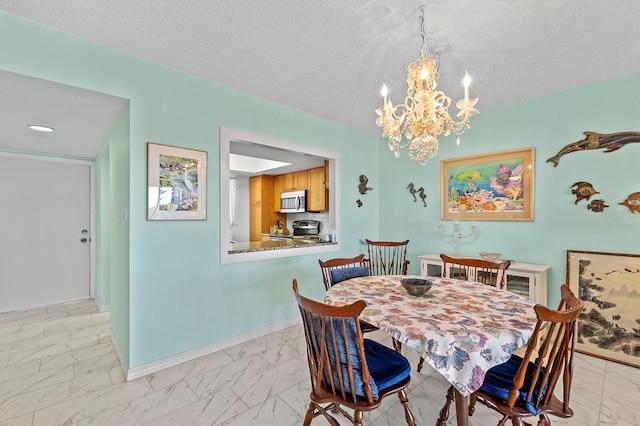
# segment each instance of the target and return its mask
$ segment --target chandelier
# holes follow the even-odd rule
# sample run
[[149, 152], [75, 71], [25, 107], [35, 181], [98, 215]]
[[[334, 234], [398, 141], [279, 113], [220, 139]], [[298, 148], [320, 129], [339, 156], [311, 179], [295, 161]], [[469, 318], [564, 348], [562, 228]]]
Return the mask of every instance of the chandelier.
[[[425, 165], [428, 159], [438, 155], [438, 136], [442, 134], [446, 136], [453, 131], [456, 135], [456, 144], [460, 144], [460, 134], [470, 127], [470, 117], [478, 112], [475, 108], [478, 98], [469, 98], [470, 77], [466, 72], [463, 80], [464, 88], [464, 99], [459, 100], [455, 105], [459, 110], [457, 116], [461, 121], [456, 121], [449, 115], [448, 110], [451, 100], [444, 92], [436, 90], [439, 75], [440, 51], [434, 59], [427, 54], [424, 18], [424, 6], [420, 6], [421, 14], [420, 20], [422, 43], [420, 50], [420, 58], [407, 66], [407, 95], [403, 103], [394, 107], [387, 97], [387, 87], [383, 84], [381, 94], [383, 99], [381, 108], [376, 110], [378, 117], [375, 124], [383, 128], [382, 136], [388, 138], [389, 148], [398, 159], [401, 148], [408, 147], [409, 158]], [[407, 142], [402, 143], [403, 134]]]

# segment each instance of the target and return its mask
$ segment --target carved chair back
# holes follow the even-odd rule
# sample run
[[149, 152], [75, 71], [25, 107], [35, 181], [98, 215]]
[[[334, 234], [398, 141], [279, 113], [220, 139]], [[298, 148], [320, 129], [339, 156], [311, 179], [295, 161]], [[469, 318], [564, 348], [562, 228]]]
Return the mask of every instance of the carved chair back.
[[[536, 328], [527, 345], [527, 350], [522, 358], [513, 356], [505, 366], [512, 362], [512, 368], [517, 368], [504, 399], [495, 395], [496, 383], [505, 378], [508, 368], [498, 366], [488, 372], [483, 385], [472, 397], [472, 401], [477, 400], [506, 416], [516, 420], [523, 417], [540, 416], [540, 424], [550, 425], [547, 414], [565, 418], [573, 416], [573, 412], [569, 405], [573, 372], [573, 361], [577, 318], [584, 309], [584, 303], [573, 294], [565, 283], [561, 288], [561, 301], [557, 310], [553, 310], [541, 305], [534, 306], [537, 318]], [[560, 380], [562, 384], [562, 401], [554, 395], [554, 389]], [[492, 371], [499, 368], [499, 374]], [[470, 407], [471, 413], [474, 407]]]
[[506, 287], [506, 276], [505, 272], [510, 265], [510, 261], [495, 262], [482, 259], [453, 257], [443, 254], [439, 254], [444, 263], [442, 273], [442, 277], [454, 278], [463, 280], [479, 282], [497, 287], [503, 289]]
[[[304, 331], [311, 382], [310, 403], [302, 425], [309, 425], [314, 417], [322, 415], [332, 424], [338, 424], [332, 413], [340, 412], [355, 425], [362, 425], [363, 413], [379, 407], [386, 396], [397, 393], [404, 407], [406, 420], [409, 425], [416, 425], [409, 406], [405, 390], [410, 380], [410, 368], [407, 360], [395, 351], [376, 342], [364, 339], [360, 326], [359, 315], [366, 306], [364, 300], [359, 300], [349, 305], [341, 306], [332, 306], [303, 297], [299, 294], [297, 280], [293, 279], [293, 291], [299, 307]], [[373, 373], [379, 369], [376, 363], [391, 363], [388, 368], [395, 368], [391, 358], [399, 358], [407, 365], [396, 381], [390, 381], [386, 387], [378, 386]], [[341, 407], [345, 406], [354, 410], [353, 417]], [[369, 364], [367, 355], [373, 353], [373, 360]], [[375, 369], [370, 371], [370, 364]], [[374, 353], [379, 350], [383, 352]]]
[[408, 240], [400, 242], [384, 241], [373, 241], [366, 239], [371, 272], [371, 275], [406, 275], [410, 261], [406, 259]]
[[369, 268], [369, 260], [364, 258], [365, 254], [360, 254], [352, 258], [335, 258], [324, 261], [318, 260], [321, 269], [323, 281], [326, 291], [334, 284], [332, 280], [332, 271], [340, 269], [353, 268]]

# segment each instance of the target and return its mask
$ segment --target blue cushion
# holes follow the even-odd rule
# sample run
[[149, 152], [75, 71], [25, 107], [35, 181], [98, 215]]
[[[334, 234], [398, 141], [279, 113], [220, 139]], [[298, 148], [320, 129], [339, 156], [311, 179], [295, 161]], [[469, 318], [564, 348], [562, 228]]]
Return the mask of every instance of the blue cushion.
[[[507, 401], [509, 395], [509, 391], [513, 383], [513, 380], [522, 362], [522, 358], [513, 354], [510, 359], [505, 363], [496, 366], [487, 371], [484, 381], [479, 390], [484, 393], [500, 400]], [[535, 365], [531, 363], [529, 363], [525, 377], [525, 381], [520, 391], [520, 396], [515, 404], [524, 408], [532, 414], [537, 415], [539, 410], [536, 409], [533, 403], [537, 396], [535, 391], [530, 401], [526, 401], [527, 392], [531, 383], [531, 378]]]
[[363, 267], [355, 267], [341, 268], [335, 269], [331, 271], [331, 285], [353, 278], [367, 276], [369, 275], [369, 268], [365, 266]]
[[411, 367], [408, 360], [404, 356], [392, 349], [372, 340], [365, 339], [364, 342], [367, 363], [371, 376], [380, 391], [381, 390], [393, 386], [409, 377], [411, 371]]
[[[343, 386], [346, 392], [356, 395], [352, 398], [354, 402], [358, 399], [355, 396], [366, 397], [364, 390], [364, 382], [362, 376], [362, 365], [359, 352], [355, 341], [356, 331], [355, 322], [353, 318], [349, 318], [345, 319], [348, 343], [348, 355], [345, 343], [343, 338], [344, 334], [342, 324], [342, 318], [332, 318], [333, 326], [335, 333], [336, 344], [338, 355], [335, 354], [333, 341], [331, 337], [331, 323], [327, 322], [327, 330], [324, 336], [318, 336], [319, 341], [325, 340], [327, 347], [328, 356], [332, 360], [332, 364], [336, 366], [336, 358], [338, 359], [343, 380]], [[355, 392], [351, 389], [347, 364], [347, 358], [350, 359], [353, 370]], [[378, 388], [372, 377], [370, 382], [372, 393], [374, 400], [378, 400]], [[332, 369], [334, 383], [340, 383], [340, 379], [337, 368]], [[324, 376], [325, 381], [330, 384], [330, 377], [327, 369], [325, 367]], [[314, 326], [317, 334], [320, 334], [320, 324]]]

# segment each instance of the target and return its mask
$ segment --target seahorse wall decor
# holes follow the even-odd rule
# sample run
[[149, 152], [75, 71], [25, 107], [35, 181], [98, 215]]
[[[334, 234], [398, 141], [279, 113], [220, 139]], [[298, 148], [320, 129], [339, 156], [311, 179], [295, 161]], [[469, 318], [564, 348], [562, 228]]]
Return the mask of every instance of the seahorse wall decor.
[[414, 202], [418, 202], [417, 201], [416, 193], [418, 193], [423, 203], [424, 207], [427, 207], [426, 198], [426, 196], [424, 188], [422, 187], [415, 189], [413, 182], [410, 182], [407, 188], [413, 197]]
[[417, 201], [416, 195], [415, 195], [417, 191], [414, 186], [413, 182], [410, 182], [408, 186], [406, 187], [408, 188], [410, 193], [413, 197], [414, 202], [418, 202]]
[[566, 154], [579, 151], [602, 149], [607, 153], [618, 150], [627, 144], [634, 143], [640, 143], [640, 132], [623, 132], [606, 134], [602, 134], [590, 131], [586, 131], [582, 133], [586, 136], [583, 140], [571, 143], [562, 148], [556, 155], [546, 160], [546, 162], [550, 162], [554, 164], [554, 168], [558, 165], [560, 157]]
[[419, 196], [422, 200], [424, 207], [427, 207], [425, 190], [423, 189], [425, 188], [421, 187], [417, 190], [419, 194]]

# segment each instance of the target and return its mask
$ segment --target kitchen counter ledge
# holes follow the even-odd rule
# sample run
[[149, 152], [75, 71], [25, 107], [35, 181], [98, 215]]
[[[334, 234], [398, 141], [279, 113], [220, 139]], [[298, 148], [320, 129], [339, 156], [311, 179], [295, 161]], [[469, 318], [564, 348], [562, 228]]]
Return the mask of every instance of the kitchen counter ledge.
[[322, 242], [298, 239], [286, 239], [282, 240], [270, 240], [264, 241], [242, 242], [231, 243], [230, 248], [228, 251], [229, 254], [254, 252], [287, 249], [311, 247], [333, 245], [337, 245], [337, 242]]

